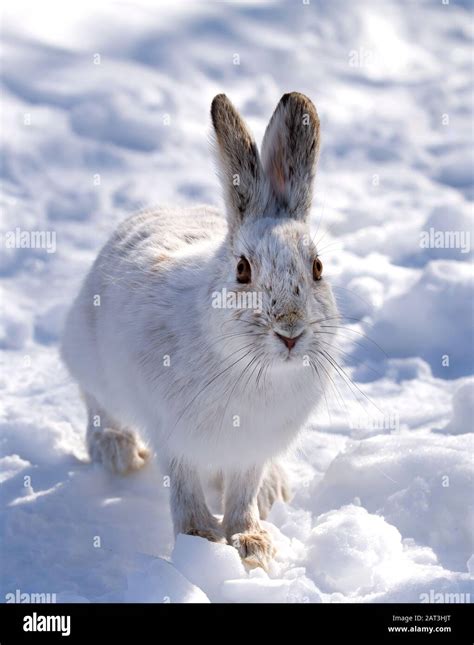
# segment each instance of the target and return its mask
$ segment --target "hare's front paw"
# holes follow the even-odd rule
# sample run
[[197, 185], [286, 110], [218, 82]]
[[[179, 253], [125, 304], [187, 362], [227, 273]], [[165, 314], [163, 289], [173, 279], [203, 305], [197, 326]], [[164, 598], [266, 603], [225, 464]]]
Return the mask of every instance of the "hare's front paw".
[[263, 529], [258, 529], [249, 532], [237, 533], [231, 536], [230, 542], [238, 551], [245, 565], [249, 568], [261, 567], [265, 570], [268, 570], [269, 565], [276, 552], [268, 532]]
[[225, 537], [223, 533], [219, 528], [210, 527], [208, 528], [196, 528], [190, 529], [185, 533], [188, 535], [200, 537], [204, 538], [212, 542], [221, 543], [226, 543]]
[[105, 468], [111, 472], [121, 474], [125, 474], [140, 469], [146, 462], [150, 455], [150, 451], [135, 433], [128, 430], [109, 428], [102, 430], [96, 430], [89, 438], [89, 451], [92, 460], [102, 462]]
[[221, 543], [226, 543], [225, 535], [221, 525], [215, 517], [210, 513], [206, 507], [200, 505], [196, 502], [194, 506], [189, 506], [184, 508], [180, 508], [178, 513], [175, 512], [174, 522], [175, 534], [181, 533], [192, 536], [200, 537], [212, 542]]

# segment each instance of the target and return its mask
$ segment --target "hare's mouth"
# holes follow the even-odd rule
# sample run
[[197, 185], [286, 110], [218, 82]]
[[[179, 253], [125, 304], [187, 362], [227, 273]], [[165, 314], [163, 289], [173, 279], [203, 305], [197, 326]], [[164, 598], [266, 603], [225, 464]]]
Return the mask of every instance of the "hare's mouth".
[[305, 332], [302, 332], [295, 336], [288, 336], [278, 332], [274, 331], [275, 336], [280, 339], [283, 344], [288, 350], [289, 355], [293, 349], [301, 338]]
[[274, 328], [273, 335], [275, 339], [274, 344], [275, 348], [278, 352], [279, 358], [283, 363], [293, 363], [301, 360], [304, 343], [302, 341], [306, 335], [306, 331], [304, 330], [296, 334], [290, 335], [281, 331], [282, 330], [276, 331]]

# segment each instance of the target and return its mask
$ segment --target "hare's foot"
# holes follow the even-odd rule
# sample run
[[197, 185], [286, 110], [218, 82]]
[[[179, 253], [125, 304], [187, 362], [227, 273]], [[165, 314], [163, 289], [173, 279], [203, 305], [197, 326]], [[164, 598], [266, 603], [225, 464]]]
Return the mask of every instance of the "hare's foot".
[[150, 457], [150, 452], [148, 448], [136, 433], [124, 427], [101, 407], [92, 395], [83, 391], [83, 397], [86, 403], [88, 412], [88, 423], [86, 437], [87, 446], [91, 460], [102, 463], [109, 472], [120, 474], [126, 474], [140, 469]]
[[228, 542], [237, 549], [245, 565], [250, 568], [260, 567], [267, 570], [275, 552], [270, 536], [267, 531], [261, 527], [257, 499], [263, 475], [263, 467], [253, 467], [245, 471], [234, 473], [226, 478], [225, 485], [225, 510], [223, 523]]
[[275, 501], [281, 501], [288, 502], [291, 497], [291, 492], [286, 473], [282, 465], [277, 462], [273, 462], [265, 468], [265, 472], [260, 487], [257, 497], [259, 513], [261, 519], [266, 519]]
[[211, 527], [207, 528], [196, 528], [188, 529], [186, 532], [187, 535], [201, 537], [209, 541], [219, 543], [226, 543], [225, 537], [222, 531], [219, 527]]
[[268, 532], [261, 528], [248, 532], [238, 533], [231, 536], [230, 540], [232, 545], [237, 549], [245, 565], [251, 569], [258, 567], [268, 570], [270, 563], [276, 552]]
[[106, 427], [88, 433], [88, 445], [90, 456], [93, 461], [101, 462], [108, 471], [123, 475], [138, 470], [144, 466], [150, 456], [150, 452], [146, 445], [142, 442], [136, 433], [125, 429], [118, 429]]

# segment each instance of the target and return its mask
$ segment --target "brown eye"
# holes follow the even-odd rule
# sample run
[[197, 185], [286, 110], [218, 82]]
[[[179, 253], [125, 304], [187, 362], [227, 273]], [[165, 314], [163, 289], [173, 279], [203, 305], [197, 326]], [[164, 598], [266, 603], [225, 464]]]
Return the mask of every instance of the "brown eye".
[[313, 263], [313, 279], [316, 280], [320, 280], [323, 268], [322, 261], [318, 258], [316, 258]]
[[239, 261], [236, 268], [237, 276], [237, 281], [241, 283], [246, 284], [250, 283], [251, 279], [251, 269], [250, 264], [246, 258], [242, 256]]

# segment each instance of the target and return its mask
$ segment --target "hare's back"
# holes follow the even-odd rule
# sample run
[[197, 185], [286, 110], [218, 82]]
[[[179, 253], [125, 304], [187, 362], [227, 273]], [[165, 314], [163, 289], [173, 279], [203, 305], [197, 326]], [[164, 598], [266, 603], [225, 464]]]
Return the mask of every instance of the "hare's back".
[[173, 253], [197, 243], [224, 237], [227, 230], [226, 220], [215, 207], [207, 206], [198, 206], [191, 208], [163, 208], [151, 209], [132, 216], [121, 224], [110, 241], [116, 253], [128, 256], [151, 245], [155, 252]]

